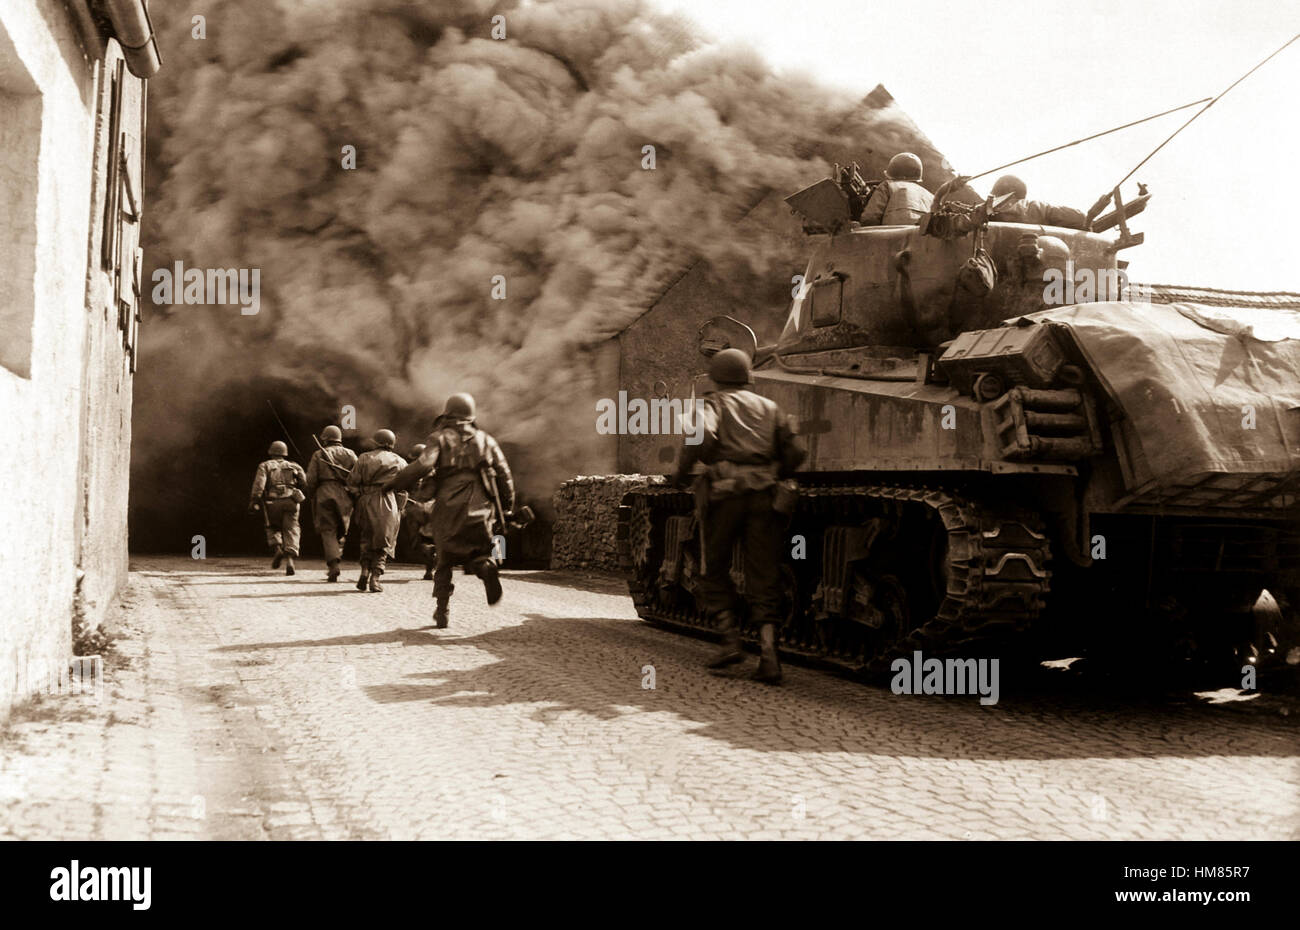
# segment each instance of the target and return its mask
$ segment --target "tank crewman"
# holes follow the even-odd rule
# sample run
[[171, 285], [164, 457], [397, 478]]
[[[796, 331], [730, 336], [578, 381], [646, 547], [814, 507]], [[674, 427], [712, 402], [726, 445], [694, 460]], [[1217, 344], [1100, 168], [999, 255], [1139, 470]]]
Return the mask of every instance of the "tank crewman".
[[434, 620], [438, 629], [448, 626], [448, 603], [454, 587], [451, 581], [453, 567], [462, 565], [466, 574], [474, 574], [483, 581], [488, 604], [497, 604], [502, 594], [497, 565], [492, 557], [494, 513], [499, 507], [502, 520], [514, 509], [515, 497], [512, 475], [496, 440], [475, 425], [476, 407], [473, 397], [464, 393], [450, 395], [420, 458], [401, 472], [388, 486], [398, 490], [410, 489], [424, 476], [431, 477], [435, 502], [431, 520], [436, 550], [433, 593], [436, 601]]
[[723, 647], [707, 665], [717, 669], [743, 660], [737, 616], [738, 596], [730, 576], [733, 547], [738, 539], [742, 542], [746, 591], [753, 620], [759, 624], [761, 653], [754, 679], [776, 685], [782, 676], [776, 645], [781, 603], [780, 574], [782, 518], [773, 508], [778, 481], [790, 476], [807, 455], [775, 402], [747, 389], [752, 380], [750, 357], [740, 349], [728, 348], [714, 354], [708, 371], [718, 390], [705, 396], [696, 413], [702, 421], [703, 442], [684, 445], [675, 480], [678, 485], [686, 484], [698, 461], [705, 467], [695, 478], [697, 499], [703, 503], [704, 571], [698, 582], [701, 601], [723, 635]]
[[353, 501], [347, 490], [347, 483], [358, 456], [342, 444], [342, 433], [339, 427], [330, 424], [322, 430], [320, 437], [322, 447], [313, 454], [306, 473], [306, 494], [313, 502], [314, 527], [321, 538], [328, 570], [327, 582], [336, 582], [340, 573], [340, 560], [353, 509]]
[[904, 152], [896, 155], [891, 159], [885, 173], [885, 179], [875, 187], [863, 208], [859, 221], [860, 225], [915, 225], [931, 209], [933, 197], [921, 184], [923, 168], [921, 160], [912, 153]]
[[1073, 208], [1027, 199], [1027, 188], [1025, 182], [1013, 175], [1004, 175], [994, 183], [991, 193], [994, 198], [1010, 193], [1013, 197], [990, 216], [993, 221], [1042, 225], [1084, 230], [1090, 228], [1085, 212]]
[[[433, 506], [433, 481], [430, 477], [421, 480], [419, 484], [411, 493], [407, 504], [403, 512], [403, 521], [414, 529], [414, 544], [418, 550], [426, 568], [423, 580], [433, 580], [436, 547], [433, 541], [432, 516]], [[417, 443], [412, 447], [409, 460], [413, 462], [418, 460], [427, 445], [423, 443]]]
[[356, 496], [356, 523], [360, 537], [360, 575], [355, 587], [360, 591], [381, 592], [382, 588], [379, 579], [384, 572], [387, 559], [393, 557], [402, 511], [407, 497], [406, 493], [395, 494], [385, 488], [385, 483], [405, 467], [407, 461], [393, 451], [396, 443], [395, 433], [387, 429], [380, 429], [373, 436], [377, 448], [359, 455], [348, 482], [349, 492]]
[[284, 562], [286, 575], [295, 575], [294, 559], [299, 553], [300, 530], [299, 523], [299, 503], [306, 498], [301, 488], [306, 485], [306, 476], [301, 466], [287, 459], [287, 448], [284, 442], [278, 440], [271, 443], [268, 452], [271, 457], [258, 465], [250, 496], [249, 513], [262, 510], [268, 546], [273, 554], [271, 568], [277, 568]]

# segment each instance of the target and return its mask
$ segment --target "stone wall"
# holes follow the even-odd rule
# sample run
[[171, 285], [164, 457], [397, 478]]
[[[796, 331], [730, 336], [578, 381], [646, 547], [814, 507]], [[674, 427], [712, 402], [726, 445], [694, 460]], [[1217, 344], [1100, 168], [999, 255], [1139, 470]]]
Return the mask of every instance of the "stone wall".
[[608, 475], [604, 476], [580, 476], [563, 483], [554, 496], [553, 502], [556, 515], [553, 529], [551, 569], [619, 570], [616, 541], [617, 509], [627, 491], [663, 480], [655, 476], [635, 475]]
[[[126, 574], [125, 510], [131, 394], [131, 361], [125, 349], [123, 320], [134, 314], [135, 302], [119, 307], [116, 257], [105, 269], [100, 241], [108, 180], [108, 120], [104, 109], [119, 47], [88, 29], [89, 9], [70, 0], [0, 3], [0, 223], [0, 280], [18, 282], [0, 291], [0, 342], [9, 347], [0, 359], [0, 405], [14, 452], [0, 460], [5, 532], [0, 535], [0, 564], [10, 578], [0, 619], [0, 719], [13, 704], [66, 678], [74, 613], [90, 626], [98, 623]], [[143, 110], [142, 84], [127, 73], [121, 85], [119, 129], [128, 134], [128, 169], [139, 195]], [[128, 236], [130, 261], [134, 267], [134, 241]]]

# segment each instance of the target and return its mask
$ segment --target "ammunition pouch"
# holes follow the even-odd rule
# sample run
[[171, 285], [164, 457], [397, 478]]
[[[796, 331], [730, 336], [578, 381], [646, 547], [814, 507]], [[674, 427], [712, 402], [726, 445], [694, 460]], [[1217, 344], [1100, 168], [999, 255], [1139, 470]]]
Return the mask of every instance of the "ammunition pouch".
[[797, 482], [793, 479], [786, 479], [777, 482], [774, 488], [772, 502], [772, 508], [775, 512], [787, 516], [792, 515], [797, 505], [799, 492]]
[[709, 489], [709, 499], [713, 500], [737, 495], [752, 491], [761, 491], [772, 487], [776, 482], [776, 464], [772, 462], [756, 463], [737, 463], [723, 460], [709, 466], [706, 472]]

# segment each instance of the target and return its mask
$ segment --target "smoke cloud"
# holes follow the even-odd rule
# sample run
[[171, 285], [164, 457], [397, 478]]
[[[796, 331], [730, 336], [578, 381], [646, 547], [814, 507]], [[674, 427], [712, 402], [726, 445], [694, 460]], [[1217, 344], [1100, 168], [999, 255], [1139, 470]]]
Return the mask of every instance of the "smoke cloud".
[[[854, 104], [806, 81], [777, 76], [749, 50], [702, 44], [688, 24], [630, 0], [511, 3], [373, 0], [207, 0], [206, 39], [195, 39], [188, 9], [158, 4], [165, 67], [151, 83], [145, 277], [180, 260], [186, 267], [260, 269], [260, 312], [242, 316], [238, 306], [152, 306], [146, 294], [143, 351], [136, 386], [133, 504], [136, 540], [212, 497], [206, 485], [237, 460], [248, 473], [272, 438], [262, 397], [271, 397], [300, 440], [352, 405], [363, 433], [386, 425], [399, 431], [399, 450], [422, 438], [448, 393], [468, 390], [480, 401], [480, 420], [510, 451], [525, 494], [540, 502], [594, 455], [594, 347], [626, 326], [688, 265], [701, 258], [744, 275], [788, 274], [779, 237], [735, 237], [733, 223], [769, 188], [790, 192], [828, 173], [829, 165], [815, 154], [862, 144], [841, 135]], [[493, 278], [503, 275], [507, 299], [492, 299]], [[506, 39], [490, 37], [497, 14], [505, 16]], [[355, 171], [343, 168], [344, 146], [355, 146]], [[646, 145], [654, 146], [655, 170], [642, 167]]]

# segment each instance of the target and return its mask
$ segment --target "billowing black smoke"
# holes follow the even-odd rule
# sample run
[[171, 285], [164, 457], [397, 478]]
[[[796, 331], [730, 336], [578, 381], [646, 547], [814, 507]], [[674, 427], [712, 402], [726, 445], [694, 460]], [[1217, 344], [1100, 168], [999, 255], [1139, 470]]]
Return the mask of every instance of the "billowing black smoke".
[[[630, 0], [505, 3], [375, 0], [210, 0], [201, 6], [207, 38], [198, 40], [190, 11], [172, 3], [155, 11], [167, 64], [151, 85], [145, 275], [174, 266], [260, 270], [260, 311], [247, 316], [236, 306], [146, 305], [142, 358], [136, 385], [132, 543], [147, 549], [179, 549], [230, 506], [241, 512], [253, 468], [277, 433], [264, 401], [269, 395], [304, 446], [308, 436], [352, 406], [361, 435], [386, 425], [398, 431], [402, 450], [421, 438], [448, 392], [467, 389], [480, 399], [482, 425], [503, 440], [535, 505], [594, 455], [592, 346], [623, 329], [682, 268], [703, 257], [720, 269], [768, 274], [778, 242], [729, 235], [736, 218], [764, 189], [793, 190], [825, 174], [829, 166], [811, 153], [847, 146], [836, 130], [854, 104], [804, 82], [778, 78], [749, 51], [701, 45], [684, 24]], [[492, 16], [504, 15], [505, 39], [494, 39]], [[355, 171], [344, 168], [345, 146], [355, 146]], [[644, 168], [646, 145], [654, 146], [655, 170]]]

